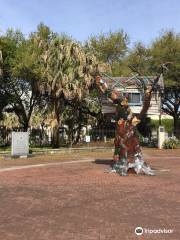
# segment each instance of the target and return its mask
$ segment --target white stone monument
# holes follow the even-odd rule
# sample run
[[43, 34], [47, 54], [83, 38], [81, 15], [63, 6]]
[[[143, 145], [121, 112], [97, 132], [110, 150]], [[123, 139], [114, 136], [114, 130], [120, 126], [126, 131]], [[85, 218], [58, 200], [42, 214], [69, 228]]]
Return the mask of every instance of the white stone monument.
[[165, 140], [165, 131], [164, 126], [159, 126], [158, 133], [158, 148], [161, 149], [163, 148], [163, 144]]
[[27, 156], [29, 153], [29, 133], [27, 132], [12, 132], [11, 149], [11, 155], [14, 156]]

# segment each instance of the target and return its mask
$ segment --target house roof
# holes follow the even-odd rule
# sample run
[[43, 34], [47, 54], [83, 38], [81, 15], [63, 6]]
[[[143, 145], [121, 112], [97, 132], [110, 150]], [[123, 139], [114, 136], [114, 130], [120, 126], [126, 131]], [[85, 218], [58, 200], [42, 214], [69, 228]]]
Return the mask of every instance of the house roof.
[[[109, 86], [110, 90], [115, 88], [119, 91], [132, 92], [143, 92], [144, 88], [144, 85], [149, 86], [147, 85], [152, 85], [155, 79], [157, 79], [157, 76], [144, 76], [140, 77], [136, 75], [135, 75], [131, 77], [111, 77], [105, 76], [104, 75], [103, 80], [105, 80]], [[148, 112], [148, 114], [153, 115], [159, 115], [159, 109], [160, 107], [159, 102], [160, 102], [159, 95], [158, 96], [156, 92], [155, 93], [152, 97], [150, 105]], [[115, 105], [106, 98], [108, 97], [104, 97], [102, 100], [102, 112], [106, 114], [113, 114], [116, 112]], [[131, 108], [133, 113], [138, 113], [141, 111], [142, 105], [136, 104], [138, 105], [134, 105], [130, 106]], [[158, 83], [162, 88], [163, 86], [163, 76], [161, 75], [159, 79]]]
[[108, 83], [108, 85], [112, 88], [126, 88], [132, 86], [133, 86], [139, 89], [143, 89], [144, 84], [145, 85], [151, 85], [156, 77], [157, 76], [141, 76], [135, 75], [131, 77], [110, 77], [106, 76], [102, 78]]

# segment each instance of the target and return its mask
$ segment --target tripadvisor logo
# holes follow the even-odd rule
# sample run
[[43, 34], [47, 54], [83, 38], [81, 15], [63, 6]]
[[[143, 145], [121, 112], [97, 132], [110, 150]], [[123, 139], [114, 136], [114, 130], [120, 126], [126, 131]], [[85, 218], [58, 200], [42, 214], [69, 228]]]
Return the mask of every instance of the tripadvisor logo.
[[164, 229], [166, 228], [160, 229], [161, 228], [157, 229], [153, 229], [145, 228], [144, 229], [141, 227], [136, 227], [135, 229], [135, 233], [136, 235], [149, 234], [168, 234], [173, 233], [174, 230], [172, 229]]
[[142, 235], [143, 233], [143, 228], [141, 227], [136, 227], [135, 230], [135, 234], [138, 235]]

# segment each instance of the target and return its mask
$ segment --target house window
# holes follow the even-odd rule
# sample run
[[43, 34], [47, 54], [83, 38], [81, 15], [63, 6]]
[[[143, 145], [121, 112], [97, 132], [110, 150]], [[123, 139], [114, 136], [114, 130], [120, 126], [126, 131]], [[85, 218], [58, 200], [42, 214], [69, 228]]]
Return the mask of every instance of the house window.
[[128, 92], [122, 94], [128, 98], [128, 101], [129, 105], [141, 105], [142, 103], [142, 97], [140, 93], [135, 93], [133, 92], [127, 93]]

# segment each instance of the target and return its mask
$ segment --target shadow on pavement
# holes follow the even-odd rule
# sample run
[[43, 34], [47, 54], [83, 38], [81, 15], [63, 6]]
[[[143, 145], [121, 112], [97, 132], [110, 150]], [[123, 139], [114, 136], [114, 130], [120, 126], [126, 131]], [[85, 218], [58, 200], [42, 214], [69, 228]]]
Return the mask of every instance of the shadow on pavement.
[[93, 162], [97, 164], [110, 165], [110, 167], [113, 163], [113, 161], [108, 159], [97, 159]]

